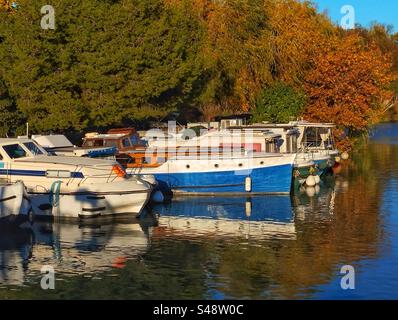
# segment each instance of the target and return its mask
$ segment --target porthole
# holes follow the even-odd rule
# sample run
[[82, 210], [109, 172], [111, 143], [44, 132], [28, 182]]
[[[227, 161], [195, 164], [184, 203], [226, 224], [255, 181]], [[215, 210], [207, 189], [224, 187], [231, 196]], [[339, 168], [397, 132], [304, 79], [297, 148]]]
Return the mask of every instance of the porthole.
[[239, 163], [239, 167], [242, 167], [244, 165], [241, 163]]
[[189, 169], [190, 167], [190, 165], [186, 165], [186, 168]]
[[260, 165], [264, 165], [264, 161], [262, 161], [261, 160]]
[[217, 168], [220, 166], [217, 164], [213, 165]]

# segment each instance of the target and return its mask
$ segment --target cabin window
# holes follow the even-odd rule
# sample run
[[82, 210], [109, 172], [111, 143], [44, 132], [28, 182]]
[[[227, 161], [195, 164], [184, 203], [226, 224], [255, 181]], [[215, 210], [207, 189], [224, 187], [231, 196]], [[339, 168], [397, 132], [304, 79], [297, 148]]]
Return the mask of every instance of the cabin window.
[[291, 136], [287, 136], [286, 141], [286, 152], [288, 153], [292, 153], [292, 141]]
[[87, 139], [89, 140], [85, 140], [83, 144], [83, 147], [102, 147], [103, 145], [103, 140], [99, 139]]
[[305, 129], [305, 142], [307, 147], [320, 147], [322, 142], [321, 136], [320, 135], [319, 128], [311, 127]]
[[112, 147], [116, 148], [118, 147], [117, 142], [116, 140], [105, 140], [104, 142], [104, 146], [107, 147]]
[[93, 145], [94, 145], [92, 140], [84, 140], [83, 145], [82, 143], [83, 147], [93, 147]]
[[122, 141], [122, 146], [125, 148], [129, 148], [131, 146], [130, 143], [129, 139], [128, 138], [124, 138]]
[[132, 146], [138, 145], [140, 141], [139, 142], [139, 138], [135, 135], [134, 135], [130, 137], [130, 141]]
[[297, 137], [298, 136], [295, 135], [291, 136], [291, 140], [292, 146], [291, 151], [292, 149], [292, 153], [297, 153], [298, 148], [297, 145]]
[[42, 155], [44, 154], [36, 144], [32, 142], [26, 142], [28, 143], [24, 143], [25, 147], [34, 155]]
[[4, 151], [6, 152], [11, 159], [16, 159], [26, 157], [26, 152], [21, 145], [17, 144], [13, 144], [11, 145], [7, 145], [3, 146]]
[[276, 151], [275, 141], [266, 141], [265, 144], [265, 152], [270, 153], [275, 153]]

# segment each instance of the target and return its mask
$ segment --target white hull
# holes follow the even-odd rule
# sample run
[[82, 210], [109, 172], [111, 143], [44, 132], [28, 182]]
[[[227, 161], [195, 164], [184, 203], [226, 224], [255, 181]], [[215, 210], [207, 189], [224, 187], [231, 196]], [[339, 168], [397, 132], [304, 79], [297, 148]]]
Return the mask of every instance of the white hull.
[[27, 198], [24, 185], [20, 182], [14, 183], [16, 184], [0, 186], [0, 219], [14, 216], [23, 215], [27, 216], [30, 210], [30, 204]]
[[150, 195], [147, 184], [142, 184], [142, 189], [132, 188], [131, 183], [121, 182], [118, 183], [88, 188], [80, 188], [73, 192], [61, 192], [58, 194], [28, 192], [31, 200], [33, 211], [35, 215], [69, 218], [94, 218], [113, 215], [128, 214], [139, 214], [148, 201]]

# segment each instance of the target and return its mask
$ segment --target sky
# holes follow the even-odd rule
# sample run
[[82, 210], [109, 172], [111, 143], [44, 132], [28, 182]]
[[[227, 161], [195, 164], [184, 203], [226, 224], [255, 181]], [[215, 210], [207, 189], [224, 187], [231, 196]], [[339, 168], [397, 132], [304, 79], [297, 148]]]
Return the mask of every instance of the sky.
[[333, 22], [339, 22], [344, 15], [340, 13], [342, 7], [346, 5], [350, 5], [354, 7], [355, 11], [355, 17], [356, 23], [358, 23], [365, 27], [370, 26], [372, 22], [376, 21], [385, 24], [394, 26], [394, 31], [398, 33], [398, 0], [313, 0], [318, 6], [320, 12], [327, 11]]

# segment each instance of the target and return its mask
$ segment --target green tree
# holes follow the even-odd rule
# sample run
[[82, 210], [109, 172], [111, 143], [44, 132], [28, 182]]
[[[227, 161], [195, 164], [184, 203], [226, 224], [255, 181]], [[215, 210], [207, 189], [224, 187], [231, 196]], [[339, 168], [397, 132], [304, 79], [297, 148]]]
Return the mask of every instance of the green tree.
[[51, 3], [55, 7], [56, 21], [56, 30], [42, 30], [40, 26], [42, 2], [20, 1], [20, 10], [15, 14], [0, 18], [0, 28], [3, 41], [0, 45], [0, 70], [18, 107], [27, 117], [34, 132], [61, 131], [71, 129], [80, 130], [91, 127], [117, 125], [128, 119], [143, 119], [163, 114], [195, 100], [201, 87], [201, 62], [198, 55], [201, 45], [201, 27], [197, 19], [192, 18], [189, 0], [177, 10], [172, 10], [160, 0], [109, 1], [91, 0], [55, 0]]
[[0, 137], [11, 136], [15, 135], [21, 132], [24, 121], [23, 115], [16, 109], [14, 102], [9, 95], [7, 88], [4, 82], [0, 78], [0, 120], [1, 118], [0, 127]]
[[306, 104], [306, 97], [304, 93], [282, 83], [278, 83], [273, 86], [264, 89], [256, 100], [255, 107], [253, 111], [253, 121], [257, 122], [266, 121], [277, 123], [282, 123], [294, 120], [300, 115]]

